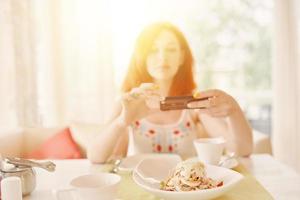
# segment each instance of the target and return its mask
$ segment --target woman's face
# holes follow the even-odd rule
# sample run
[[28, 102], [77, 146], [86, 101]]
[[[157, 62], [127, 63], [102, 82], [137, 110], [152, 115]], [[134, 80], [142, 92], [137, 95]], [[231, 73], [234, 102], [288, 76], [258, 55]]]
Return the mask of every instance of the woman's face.
[[153, 79], [158, 80], [168, 80], [173, 78], [176, 74], [180, 66], [183, 62], [183, 51], [177, 38], [174, 34], [170, 31], [165, 30], [160, 33], [154, 41], [153, 45], [151, 48], [146, 61], [148, 73], [150, 74]]

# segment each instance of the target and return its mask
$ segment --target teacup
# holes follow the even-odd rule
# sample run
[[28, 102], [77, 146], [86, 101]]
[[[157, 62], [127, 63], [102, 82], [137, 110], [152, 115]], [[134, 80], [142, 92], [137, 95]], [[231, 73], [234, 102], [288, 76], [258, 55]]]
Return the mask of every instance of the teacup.
[[196, 150], [198, 158], [201, 161], [208, 164], [216, 165], [220, 162], [225, 146], [226, 141], [225, 140], [223, 137], [218, 137], [216, 138], [203, 138], [195, 139], [194, 142], [194, 146]]
[[66, 199], [70, 199], [70, 195], [72, 200], [112, 200], [116, 199], [117, 192], [119, 184], [122, 178], [118, 175], [110, 173], [98, 173], [96, 174], [90, 174], [79, 176], [70, 181], [71, 189], [67, 189], [61, 190], [56, 191], [56, 196], [58, 200]]

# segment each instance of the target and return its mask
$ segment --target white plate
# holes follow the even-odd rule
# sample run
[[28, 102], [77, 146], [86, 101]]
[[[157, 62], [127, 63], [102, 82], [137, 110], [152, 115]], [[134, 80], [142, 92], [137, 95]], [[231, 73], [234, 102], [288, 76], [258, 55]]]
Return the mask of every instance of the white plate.
[[126, 157], [127, 158], [122, 159], [122, 161], [120, 165], [119, 166], [119, 170], [125, 172], [130, 172], [134, 170], [134, 169], [143, 159], [148, 158], [166, 158], [170, 157], [175, 158], [181, 158], [176, 154], [162, 154], [154, 153], [152, 154], [138, 154]]
[[[160, 181], [165, 179], [166, 177], [165, 171], [168, 175], [171, 168], [172, 169], [176, 167], [176, 165], [182, 161], [180, 157], [176, 156], [172, 155], [174, 156], [154, 157], [149, 157], [142, 160], [134, 170], [135, 173], [144, 180], [150, 183], [160, 185]], [[159, 173], [152, 169], [156, 169], [162, 172], [164, 173]], [[151, 166], [155, 165], [154, 168]]]
[[[210, 165], [206, 165], [206, 170], [207, 176], [213, 179], [223, 181], [223, 185], [216, 188], [203, 190], [184, 192], [164, 191], [159, 188], [159, 184], [154, 184], [139, 176], [139, 173], [142, 173], [146, 177], [152, 177], [157, 180], [164, 176], [166, 178], [169, 172], [174, 166], [168, 165], [168, 159], [164, 159], [166, 160], [151, 158], [147, 158], [140, 162], [139, 164], [133, 172], [133, 179], [138, 186], [151, 193], [157, 196], [166, 200], [203, 200], [215, 198], [223, 195], [230, 190], [235, 186], [243, 179], [243, 175], [239, 173], [227, 168]], [[159, 167], [164, 164], [163, 162], [171, 168], [167, 170], [167, 167], [161, 168]], [[155, 163], [157, 162], [161, 163], [157, 168], [155, 164], [149, 166], [149, 163]]]
[[[237, 159], [236, 158], [232, 158], [228, 160], [223, 163], [222, 166], [223, 167], [230, 169], [235, 168], [237, 166], [238, 166], [239, 163]], [[189, 161], [198, 161], [198, 158], [197, 157], [193, 157], [193, 158], [186, 159]], [[222, 156], [221, 161], [226, 159], [227, 158], [226, 156]]]

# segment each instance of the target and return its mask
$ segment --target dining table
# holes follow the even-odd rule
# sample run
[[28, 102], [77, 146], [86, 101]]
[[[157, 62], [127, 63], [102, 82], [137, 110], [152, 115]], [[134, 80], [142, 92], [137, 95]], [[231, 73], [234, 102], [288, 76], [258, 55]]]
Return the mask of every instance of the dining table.
[[[293, 169], [277, 160], [272, 156], [268, 154], [254, 154], [248, 157], [239, 158], [238, 161], [260, 185], [269, 195], [269, 199], [296, 200], [300, 200], [300, 175]], [[107, 170], [107, 166], [102, 164], [93, 164], [87, 159], [68, 159], [66, 160], [50, 160], [56, 164], [56, 170], [53, 172], [49, 172], [42, 169], [36, 168], [36, 189], [29, 195], [22, 198], [25, 200], [56, 200], [55, 193], [57, 191], [70, 188], [69, 183], [74, 178], [81, 175], [102, 172]], [[123, 200], [122, 196], [118, 199]], [[217, 199], [223, 199], [221, 197]]]

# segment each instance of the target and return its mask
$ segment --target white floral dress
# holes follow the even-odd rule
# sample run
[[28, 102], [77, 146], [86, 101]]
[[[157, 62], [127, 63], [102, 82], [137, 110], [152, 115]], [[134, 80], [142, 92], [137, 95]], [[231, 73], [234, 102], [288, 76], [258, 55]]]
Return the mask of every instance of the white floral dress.
[[131, 125], [131, 129], [129, 137], [129, 150], [128, 155], [139, 153], [174, 153], [178, 154], [184, 158], [187, 158], [196, 155], [195, 150], [193, 145], [193, 141], [197, 136], [197, 126], [192, 118], [191, 113], [187, 110], [183, 110], [181, 114], [180, 119], [175, 123], [163, 125], [156, 124], [152, 123], [145, 119], [140, 120]]

